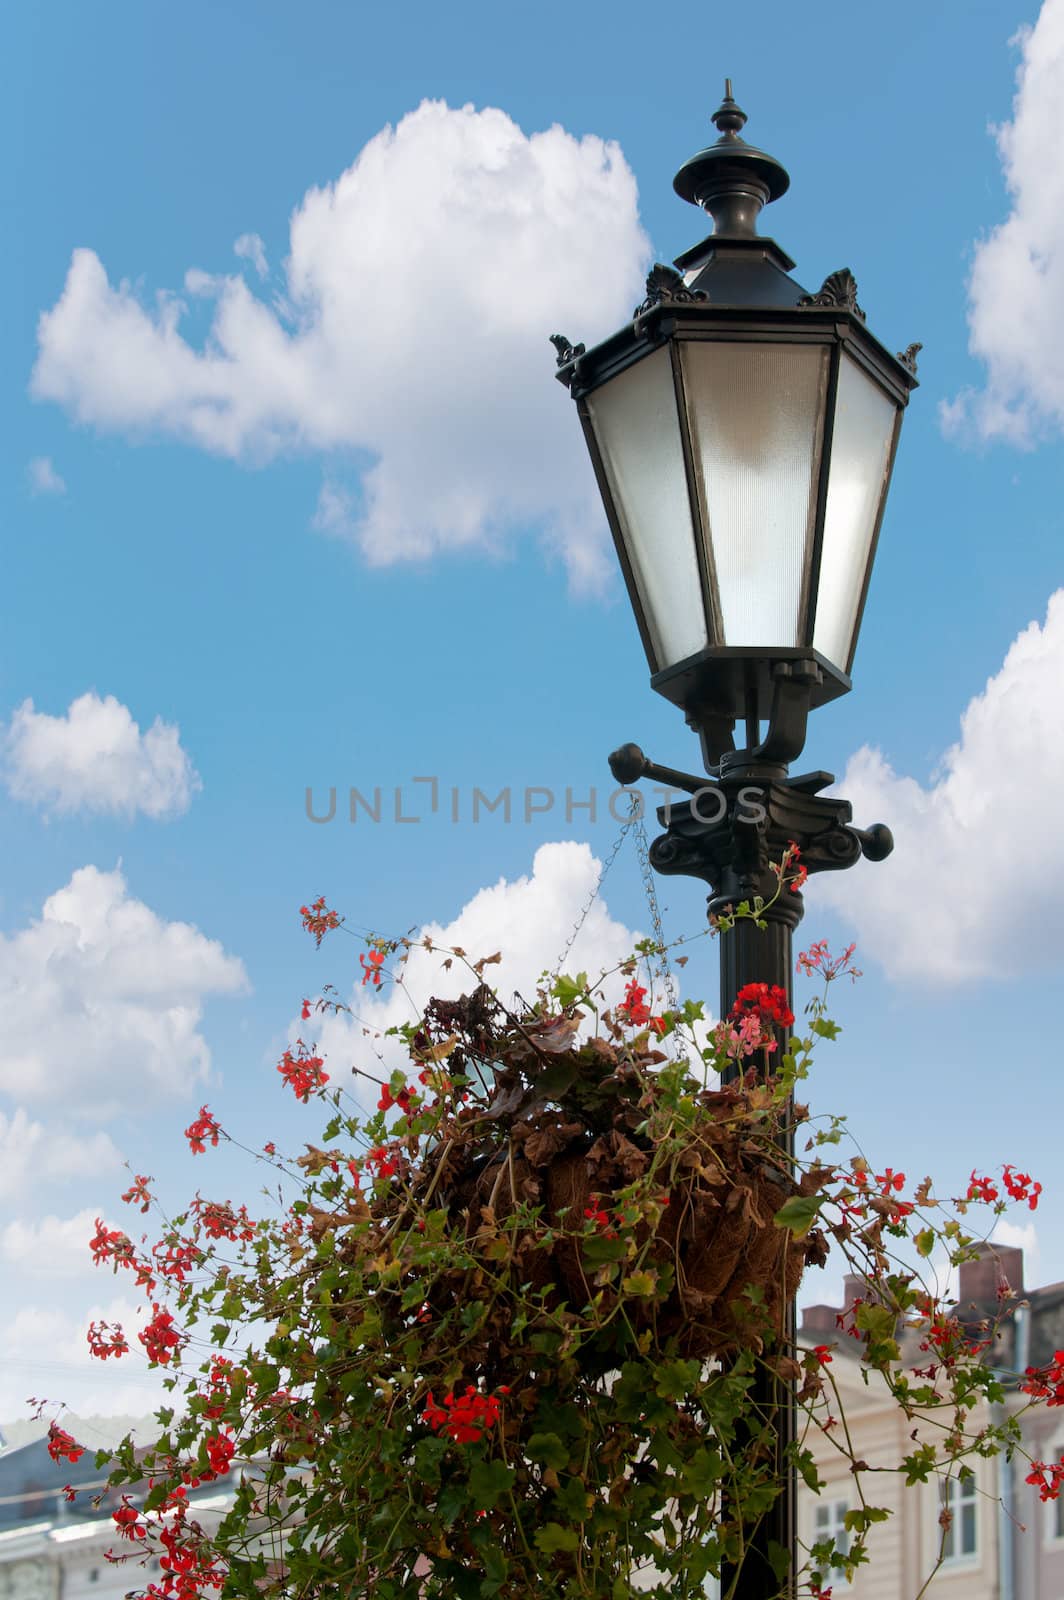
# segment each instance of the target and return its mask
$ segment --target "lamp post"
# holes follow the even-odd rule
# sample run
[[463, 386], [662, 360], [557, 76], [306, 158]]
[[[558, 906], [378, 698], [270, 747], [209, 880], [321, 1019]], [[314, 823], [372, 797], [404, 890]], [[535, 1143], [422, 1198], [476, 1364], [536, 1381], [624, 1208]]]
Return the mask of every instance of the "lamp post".
[[[779, 886], [772, 867], [794, 843], [809, 874], [889, 855], [893, 842], [887, 828], [855, 829], [849, 802], [822, 794], [834, 779], [820, 770], [792, 777], [789, 766], [803, 751], [809, 710], [846, 694], [904, 409], [916, 381], [917, 344], [895, 356], [869, 332], [850, 270], [834, 271], [812, 294], [788, 274], [795, 265], [775, 241], [757, 234], [758, 213], [790, 186], [784, 167], [740, 137], [747, 118], [732, 97], [730, 80], [713, 120], [721, 137], [685, 163], [673, 182], [678, 194], [712, 214], [714, 231], [670, 265], [654, 265], [631, 322], [590, 351], [554, 334], [559, 376], [575, 400], [656, 690], [678, 706], [700, 739], [707, 778], [657, 766], [636, 745], [624, 745], [609, 760], [614, 777], [626, 785], [649, 776], [693, 796], [658, 813], [666, 831], [651, 845], [651, 863], [662, 873], [692, 875], [708, 883], [710, 916], [761, 895], [768, 929], [740, 920], [721, 942], [721, 1014], [726, 1016], [741, 986], [759, 980], [791, 991], [792, 935], [804, 911], [801, 893]], [[789, 1487], [752, 1537], [735, 1590], [746, 1600], [778, 1595], [780, 1547], [795, 1564], [794, 1472], [786, 1470], [785, 1448], [793, 1435], [793, 1391], [766, 1373], [754, 1398], [773, 1421], [774, 1449]]]

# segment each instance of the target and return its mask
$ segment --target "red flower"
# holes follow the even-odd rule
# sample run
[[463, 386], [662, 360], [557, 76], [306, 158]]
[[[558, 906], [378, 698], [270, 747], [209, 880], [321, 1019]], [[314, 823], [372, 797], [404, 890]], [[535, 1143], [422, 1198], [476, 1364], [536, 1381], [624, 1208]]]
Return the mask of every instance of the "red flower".
[[808, 876], [808, 868], [800, 863], [801, 850], [793, 839], [788, 845], [779, 864], [772, 864], [772, 870], [783, 888], [787, 888], [792, 892], [796, 892], [804, 886]]
[[273, 1156], [276, 1154], [276, 1147], [272, 1141], [266, 1143], [263, 1148], [266, 1155]]
[[1057, 1350], [1054, 1354], [1053, 1360], [1045, 1369], [1027, 1367], [1025, 1374], [1027, 1381], [1020, 1385], [1021, 1391], [1039, 1399], [1044, 1399], [1048, 1407], [1064, 1405], [1064, 1350]]
[[287, 1048], [277, 1069], [299, 1099], [307, 1103], [311, 1093], [322, 1089], [329, 1080], [329, 1074], [323, 1070], [323, 1058], [309, 1054], [302, 1040], [298, 1040], [296, 1054]]
[[381, 970], [385, 956], [385, 951], [379, 948], [369, 950], [368, 957], [360, 953], [359, 960], [363, 970], [362, 985], [369, 983], [375, 987], [381, 987], [382, 975]]
[[843, 972], [847, 972], [853, 981], [863, 974], [850, 964], [856, 947], [854, 943], [850, 944], [838, 958], [832, 958], [827, 941], [818, 941], [812, 945], [808, 951], [800, 953], [797, 959], [797, 970], [809, 977], [819, 970], [827, 981], [831, 981]]
[[626, 984], [624, 1000], [617, 1006], [617, 1013], [634, 1026], [652, 1026], [659, 1034], [664, 1031], [664, 1023], [662, 1019], [651, 1015], [650, 1009], [646, 1002], [647, 989], [634, 978]]
[[87, 1334], [90, 1351], [94, 1357], [105, 1360], [110, 1356], [120, 1357], [130, 1349], [120, 1324], [115, 1324], [112, 1332], [105, 1321], [98, 1322], [94, 1321], [90, 1324]]
[[750, 1014], [758, 1016], [765, 1027], [791, 1028], [795, 1019], [784, 990], [778, 985], [769, 985], [764, 982], [753, 982], [741, 987], [730, 1013], [731, 1020], [739, 1020]]
[[364, 1166], [369, 1167], [376, 1166], [378, 1178], [385, 1178], [393, 1176], [398, 1170], [397, 1162], [392, 1158], [387, 1146], [379, 1146], [369, 1151], [364, 1159]]
[[144, 1540], [147, 1536], [147, 1529], [138, 1512], [129, 1502], [128, 1497], [123, 1496], [121, 1506], [111, 1515], [122, 1537], [131, 1541]]
[[223, 1476], [229, 1472], [232, 1458], [235, 1452], [235, 1444], [229, 1436], [220, 1433], [205, 1440], [205, 1448], [212, 1473], [216, 1476]]
[[814, 1347], [813, 1353], [819, 1366], [825, 1366], [831, 1363], [832, 1359], [831, 1350], [834, 1347], [824, 1344], [819, 1344]]
[[333, 930], [342, 925], [338, 913], [327, 908], [324, 897], [319, 896], [310, 907], [305, 905], [299, 908], [305, 930], [314, 935], [319, 948], [326, 931]]
[[132, 1204], [139, 1204], [142, 1212], [146, 1214], [149, 1210], [153, 1198], [147, 1187], [151, 1180], [148, 1176], [137, 1175], [133, 1184], [121, 1197], [124, 1202]]
[[217, 1147], [222, 1130], [210, 1114], [207, 1107], [203, 1105], [199, 1116], [185, 1131], [185, 1136], [189, 1141], [191, 1153], [205, 1153], [205, 1141], [209, 1141], [213, 1147]]
[[409, 1117], [413, 1108], [413, 1104], [417, 1097], [416, 1091], [410, 1085], [405, 1084], [394, 1095], [389, 1085], [385, 1084], [382, 1088], [381, 1095], [378, 1102], [378, 1111], [388, 1111], [394, 1106], [398, 1106], [404, 1114]]
[[152, 1304], [153, 1316], [150, 1322], [139, 1332], [138, 1337], [148, 1355], [150, 1361], [157, 1364], [168, 1364], [181, 1342], [181, 1336], [178, 1330], [174, 1327], [172, 1313], [156, 1304]]
[[1003, 1170], [1003, 1180], [1006, 1190], [1014, 1201], [1027, 1201], [1029, 1207], [1033, 1212], [1037, 1207], [1039, 1197], [1042, 1191], [1041, 1182], [1034, 1182], [1029, 1174], [1016, 1172], [1011, 1165], [1004, 1165]]
[[213, 1239], [224, 1238], [232, 1242], [249, 1241], [254, 1238], [254, 1226], [243, 1204], [236, 1212], [228, 1202], [204, 1202], [197, 1196], [189, 1208], [198, 1213], [204, 1231]]
[[135, 1258], [132, 1242], [121, 1230], [108, 1230], [100, 1218], [95, 1221], [96, 1233], [89, 1243], [94, 1263], [98, 1265], [109, 1259], [114, 1261], [116, 1271], [119, 1265], [128, 1267], [132, 1266]]
[[1035, 1459], [1031, 1464], [1032, 1469], [1024, 1481], [1039, 1488], [1040, 1499], [1044, 1502], [1059, 1499], [1062, 1481], [1064, 1483], [1064, 1459], [1056, 1463], [1046, 1463]]
[[584, 1211], [584, 1215], [606, 1239], [616, 1239], [618, 1235], [616, 1229], [611, 1226], [611, 1219], [609, 1213], [600, 1207], [599, 1197], [595, 1195], [589, 1195], [589, 1205]]
[[999, 1192], [988, 1177], [978, 1177], [975, 1168], [971, 1171], [970, 1183], [966, 1197], [968, 1201], [978, 1200], [993, 1204], [999, 1197]]
[[309, 1000], [304, 998], [302, 1002], [301, 1016], [301, 1020], [308, 1020], [311, 1015], [311, 1005]]
[[63, 1486], [62, 1492], [66, 1501], [70, 1503], [74, 1502], [77, 1497], [76, 1492], [71, 1485], [68, 1484]]
[[483, 1395], [470, 1385], [463, 1396], [457, 1397], [452, 1391], [445, 1395], [442, 1406], [435, 1401], [433, 1391], [428, 1391], [421, 1419], [437, 1433], [444, 1432], [456, 1443], [477, 1443], [498, 1420], [500, 1408], [499, 1396], [504, 1396], [510, 1392], [506, 1386], [500, 1387], [497, 1395]]
[[84, 1453], [84, 1447], [78, 1446], [72, 1436], [54, 1422], [49, 1426], [47, 1450], [52, 1460], [57, 1462], [61, 1459], [66, 1459], [75, 1464]]

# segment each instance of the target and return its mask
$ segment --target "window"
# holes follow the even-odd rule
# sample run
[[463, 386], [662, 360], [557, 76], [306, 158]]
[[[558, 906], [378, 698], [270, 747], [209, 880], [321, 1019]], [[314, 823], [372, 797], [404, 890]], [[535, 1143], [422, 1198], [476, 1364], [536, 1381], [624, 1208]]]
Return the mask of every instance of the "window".
[[[815, 1541], [830, 1540], [839, 1554], [848, 1554], [850, 1546], [850, 1533], [845, 1524], [845, 1517], [850, 1508], [847, 1499], [818, 1503], [816, 1507]], [[832, 1569], [830, 1583], [836, 1591], [847, 1587], [847, 1579], [838, 1569]]]
[[942, 1548], [944, 1563], [970, 1560], [977, 1554], [977, 1489], [974, 1477], [952, 1478], [941, 1486], [942, 1509], [952, 1512], [952, 1523], [946, 1531]]

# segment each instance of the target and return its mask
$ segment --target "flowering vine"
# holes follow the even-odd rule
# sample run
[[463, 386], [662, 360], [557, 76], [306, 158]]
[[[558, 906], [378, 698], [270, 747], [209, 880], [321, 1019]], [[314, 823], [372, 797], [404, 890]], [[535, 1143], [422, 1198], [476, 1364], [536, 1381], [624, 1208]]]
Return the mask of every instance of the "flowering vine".
[[[1013, 1164], [972, 1178], [951, 1203], [893, 1166], [873, 1171], [836, 1117], [813, 1117], [797, 1097], [819, 1043], [838, 1034], [824, 1000], [836, 978], [855, 975], [852, 947], [836, 958], [822, 941], [801, 954], [798, 968], [825, 985], [800, 1024], [782, 987], [745, 984], [724, 1019], [707, 1030], [699, 1003], [661, 1008], [636, 965], [662, 955], [650, 945], [622, 966], [623, 998], [610, 1008], [585, 974], [545, 981], [530, 1004], [513, 1010], [483, 982], [486, 965], [453, 948], [440, 956], [469, 970], [467, 994], [431, 1001], [374, 1046], [392, 1065], [363, 1105], [351, 1101], [312, 1044], [298, 1039], [277, 1065], [286, 1090], [324, 1114], [297, 1156], [269, 1141], [258, 1156], [280, 1183], [281, 1211], [253, 1218], [244, 1206], [198, 1196], [149, 1243], [97, 1221], [93, 1259], [132, 1276], [151, 1312], [136, 1338], [175, 1396], [147, 1453], [125, 1441], [112, 1471], [118, 1560], [161, 1559], [146, 1596], [373, 1596], [385, 1600], [617, 1600], [637, 1592], [693, 1600], [711, 1575], [738, 1571], [751, 1537], [784, 1486], [774, 1457], [742, 1445], [767, 1419], [750, 1408], [759, 1370], [794, 1384], [802, 1422], [784, 1465], [820, 1489], [812, 1440], [818, 1432], [848, 1459], [859, 1496], [843, 1547], [823, 1536], [803, 1552], [803, 1593], [826, 1597], [867, 1560], [869, 1531], [888, 1514], [869, 1489], [873, 1472], [852, 1450], [836, 1374], [844, 1341], [905, 1417], [905, 1481], [957, 1474], [971, 1457], [1021, 1449], [1017, 1420], [983, 1417], [1001, 1387], [991, 1348], [1013, 1301], [1004, 1295], [996, 1319], [974, 1329], [941, 1294], [927, 1265], [934, 1251], [962, 1264], [980, 1244], [969, 1216], [1037, 1205], [1042, 1186]], [[838, 1319], [838, 1339], [795, 1351], [788, 1345], [788, 1310], [804, 1272], [823, 1264], [834, 1249], [864, 1287]], [[364, 986], [400, 982], [408, 941], [371, 940], [359, 963]], [[1017, 1378], [1029, 1404], [1064, 1405], [1064, 1350]], [[218, 1530], [208, 1533], [191, 1514], [189, 1491], [223, 1480], [232, 1493]], [[93, 1322], [88, 1344], [98, 1359], [121, 1359], [130, 1348], [122, 1329]], [[230, 1138], [204, 1106], [185, 1134], [197, 1156]], [[345, 923], [320, 897], [300, 913], [317, 945]], [[1029, 1480], [1047, 1500], [1061, 1493], [1064, 1463], [1029, 1461]], [[780, 894], [800, 886], [806, 869], [792, 846], [777, 872]], [[122, 1198], [142, 1211], [159, 1208], [147, 1177], [138, 1175]], [[82, 1448], [55, 1423], [48, 1444], [55, 1459], [77, 1460]], [[783, 1134], [802, 1126], [805, 1151], [790, 1159]], [[302, 1000], [301, 1022], [339, 1002]]]

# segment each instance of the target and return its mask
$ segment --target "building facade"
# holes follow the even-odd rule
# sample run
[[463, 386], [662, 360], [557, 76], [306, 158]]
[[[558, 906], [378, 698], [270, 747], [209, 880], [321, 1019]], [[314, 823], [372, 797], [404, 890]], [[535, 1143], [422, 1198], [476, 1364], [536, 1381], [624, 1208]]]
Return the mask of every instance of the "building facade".
[[[902, 1475], [886, 1470], [873, 1476], [866, 1491], [873, 1503], [891, 1509], [892, 1517], [872, 1529], [868, 1540], [869, 1562], [849, 1584], [838, 1573], [831, 1576], [832, 1600], [915, 1600], [940, 1555], [942, 1562], [925, 1592], [934, 1600], [1064, 1600], [1064, 1499], [1042, 1503], [1036, 1486], [1027, 1483], [1028, 1459], [1018, 1452], [1011, 1463], [1002, 1456], [970, 1459], [971, 1481], [952, 1480], [946, 1502], [939, 1480], [906, 1487]], [[1020, 1412], [1024, 1448], [1032, 1459], [1059, 1460], [1064, 1454], [1064, 1409], [1034, 1403], [1016, 1387], [1015, 1373], [1051, 1362], [1056, 1350], [1064, 1348], [1064, 1283], [1024, 1292], [1022, 1250], [985, 1246], [978, 1259], [960, 1267], [956, 1315], [971, 1325], [999, 1313], [1002, 1287], [1011, 1291], [1010, 1310], [988, 1358], [1002, 1374], [1007, 1396], [1002, 1408], [983, 1407], [972, 1414], [971, 1428]], [[845, 1305], [807, 1307], [798, 1337], [801, 1345], [833, 1344], [830, 1372], [846, 1415], [855, 1453], [873, 1467], [895, 1465], [911, 1450], [911, 1425], [885, 1389], [864, 1380], [854, 1339], [844, 1331], [846, 1314], [863, 1287], [859, 1279], [847, 1279]], [[826, 1486], [818, 1497], [803, 1489], [799, 1498], [799, 1533], [805, 1546], [830, 1534], [844, 1537], [845, 1514], [859, 1505], [848, 1462], [820, 1432], [807, 1438]]]

